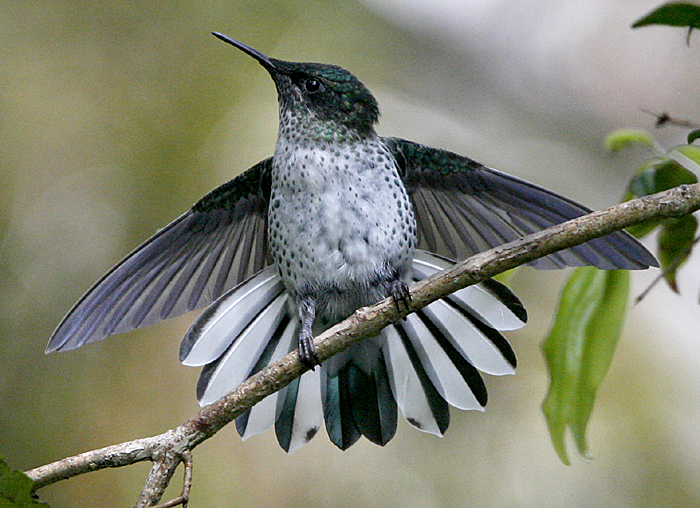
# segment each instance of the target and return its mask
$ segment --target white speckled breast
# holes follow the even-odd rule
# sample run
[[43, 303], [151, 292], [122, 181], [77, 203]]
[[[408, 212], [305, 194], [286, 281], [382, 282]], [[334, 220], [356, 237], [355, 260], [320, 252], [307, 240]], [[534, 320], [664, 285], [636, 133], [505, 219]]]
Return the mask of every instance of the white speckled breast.
[[294, 296], [313, 296], [317, 301], [317, 316], [325, 320], [342, 319], [361, 306], [371, 304], [386, 296], [387, 284], [407, 274], [416, 244], [416, 227], [411, 204], [397, 170], [395, 160], [377, 137], [361, 143], [325, 143], [312, 148], [296, 139], [290, 144], [281, 136], [277, 145], [273, 167], [269, 220], [269, 237], [271, 250], [287, 287]]

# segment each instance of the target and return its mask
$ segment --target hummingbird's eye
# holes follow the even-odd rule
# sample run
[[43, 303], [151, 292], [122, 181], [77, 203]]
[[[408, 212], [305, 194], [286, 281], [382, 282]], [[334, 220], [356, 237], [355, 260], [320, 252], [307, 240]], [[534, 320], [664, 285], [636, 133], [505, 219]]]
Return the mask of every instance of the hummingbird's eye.
[[304, 81], [304, 88], [306, 92], [311, 94], [319, 92], [323, 86], [319, 80], [315, 78], [309, 78]]

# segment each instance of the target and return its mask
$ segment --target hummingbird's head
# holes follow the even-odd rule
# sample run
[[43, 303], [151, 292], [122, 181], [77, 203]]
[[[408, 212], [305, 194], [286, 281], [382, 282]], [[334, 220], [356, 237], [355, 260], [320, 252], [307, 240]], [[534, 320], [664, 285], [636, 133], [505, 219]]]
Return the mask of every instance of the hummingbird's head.
[[282, 114], [300, 115], [309, 117], [307, 122], [322, 128], [332, 130], [340, 128], [342, 133], [363, 136], [374, 134], [374, 125], [378, 120], [379, 112], [377, 102], [368, 89], [350, 72], [338, 66], [325, 64], [289, 62], [271, 58], [256, 50], [242, 43], [214, 31], [215, 36], [236, 47], [256, 59], [270, 74], [276, 85]]

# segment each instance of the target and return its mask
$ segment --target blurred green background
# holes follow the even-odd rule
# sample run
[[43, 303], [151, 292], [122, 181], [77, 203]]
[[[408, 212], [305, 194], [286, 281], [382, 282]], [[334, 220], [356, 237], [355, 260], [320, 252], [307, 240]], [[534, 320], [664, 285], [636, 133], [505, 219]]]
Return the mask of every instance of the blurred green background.
[[[256, 62], [209, 35], [216, 29], [280, 59], [333, 62], [351, 70], [377, 95], [383, 114], [379, 132], [457, 151], [491, 166], [560, 191], [597, 209], [617, 202], [642, 152], [613, 157], [603, 152], [602, 139], [612, 129], [625, 126], [652, 128], [653, 120], [640, 107], [700, 122], [700, 44], [694, 36], [688, 49], [682, 30], [667, 28], [630, 29], [630, 24], [657, 5], [657, 1], [425, 1], [397, 0], [337, 1], [45, 1], [1, 2], [0, 23], [0, 454], [12, 467], [27, 469], [90, 449], [163, 432], [189, 418], [197, 409], [194, 392], [198, 371], [178, 364], [178, 344], [193, 314], [64, 354], [44, 355], [43, 349], [55, 325], [87, 288], [124, 255], [211, 189], [273, 153], [277, 126], [275, 86]], [[510, 283], [529, 309], [531, 320], [526, 330], [509, 335], [521, 362], [517, 376], [487, 379], [491, 400], [485, 413], [454, 411], [450, 429], [442, 440], [401, 423], [396, 438], [383, 449], [363, 440], [343, 454], [321, 433], [311, 444], [289, 456], [278, 448], [272, 431], [242, 443], [231, 426], [196, 450], [191, 506], [269, 507], [358, 506], [635, 507], [700, 505], [699, 315], [695, 295], [700, 284], [697, 261], [680, 271], [681, 298], [661, 287], [634, 309], [593, 417], [588, 437], [594, 460], [575, 459], [571, 468], [557, 462], [539, 406], [548, 386], [538, 344], [548, 328], [563, 274], [520, 270]], [[149, 463], [84, 475], [39, 491], [54, 507], [131, 506], [140, 491]], [[684, 131], [670, 127], [656, 133], [666, 147], [684, 141]], [[655, 277], [651, 272], [634, 275], [636, 294]], [[167, 495], [179, 489], [179, 475]]]

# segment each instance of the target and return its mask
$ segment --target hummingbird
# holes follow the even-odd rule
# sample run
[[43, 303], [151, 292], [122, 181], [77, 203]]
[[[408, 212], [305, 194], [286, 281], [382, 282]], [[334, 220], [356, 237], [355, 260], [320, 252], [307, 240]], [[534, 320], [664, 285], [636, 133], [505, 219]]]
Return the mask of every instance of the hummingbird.
[[[331, 442], [344, 451], [362, 436], [383, 447], [395, 435], [399, 411], [417, 429], [442, 437], [449, 425], [449, 407], [483, 410], [488, 396], [480, 372], [495, 375], [513, 374], [517, 365], [514, 350], [501, 332], [523, 327], [528, 315], [517, 297], [504, 285], [491, 279], [451, 294], [383, 329], [380, 333], [319, 364], [312, 337], [349, 316], [359, 308], [392, 296], [398, 307], [410, 300], [407, 285], [451, 266], [454, 261], [590, 212], [586, 207], [546, 189], [489, 168], [465, 156], [401, 139], [377, 136], [378, 104], [369, 90], [351, 72], [334, 65], [276, 60], [241, 42], [214, 31], [215, 36], [252, 57], [270, 74], [278, 92], [279, 130], [274, 154], [203, 197], [192, 208], [139, 246], [98, 281], [66, 315], [50, 339], [46, 351], [69, 350], [206, 306], [181, 341], [180, 358], [183, 364], [203, 367], [197, 386], [198, 403], [208, 405], [233, 390], [240, 382], [296, 348], [310, 370], [280, 391], [264, 399], [235, 421], [243, 440], [274, 426], [279, 445], [288, 453], [308, 443], [324, 424]], [[659, 265], [653, 255], [627, 232], [617, 232], [532, 262], [530, 266], [547, 269], [589, 265], [602, 269], [641, 269]]]

